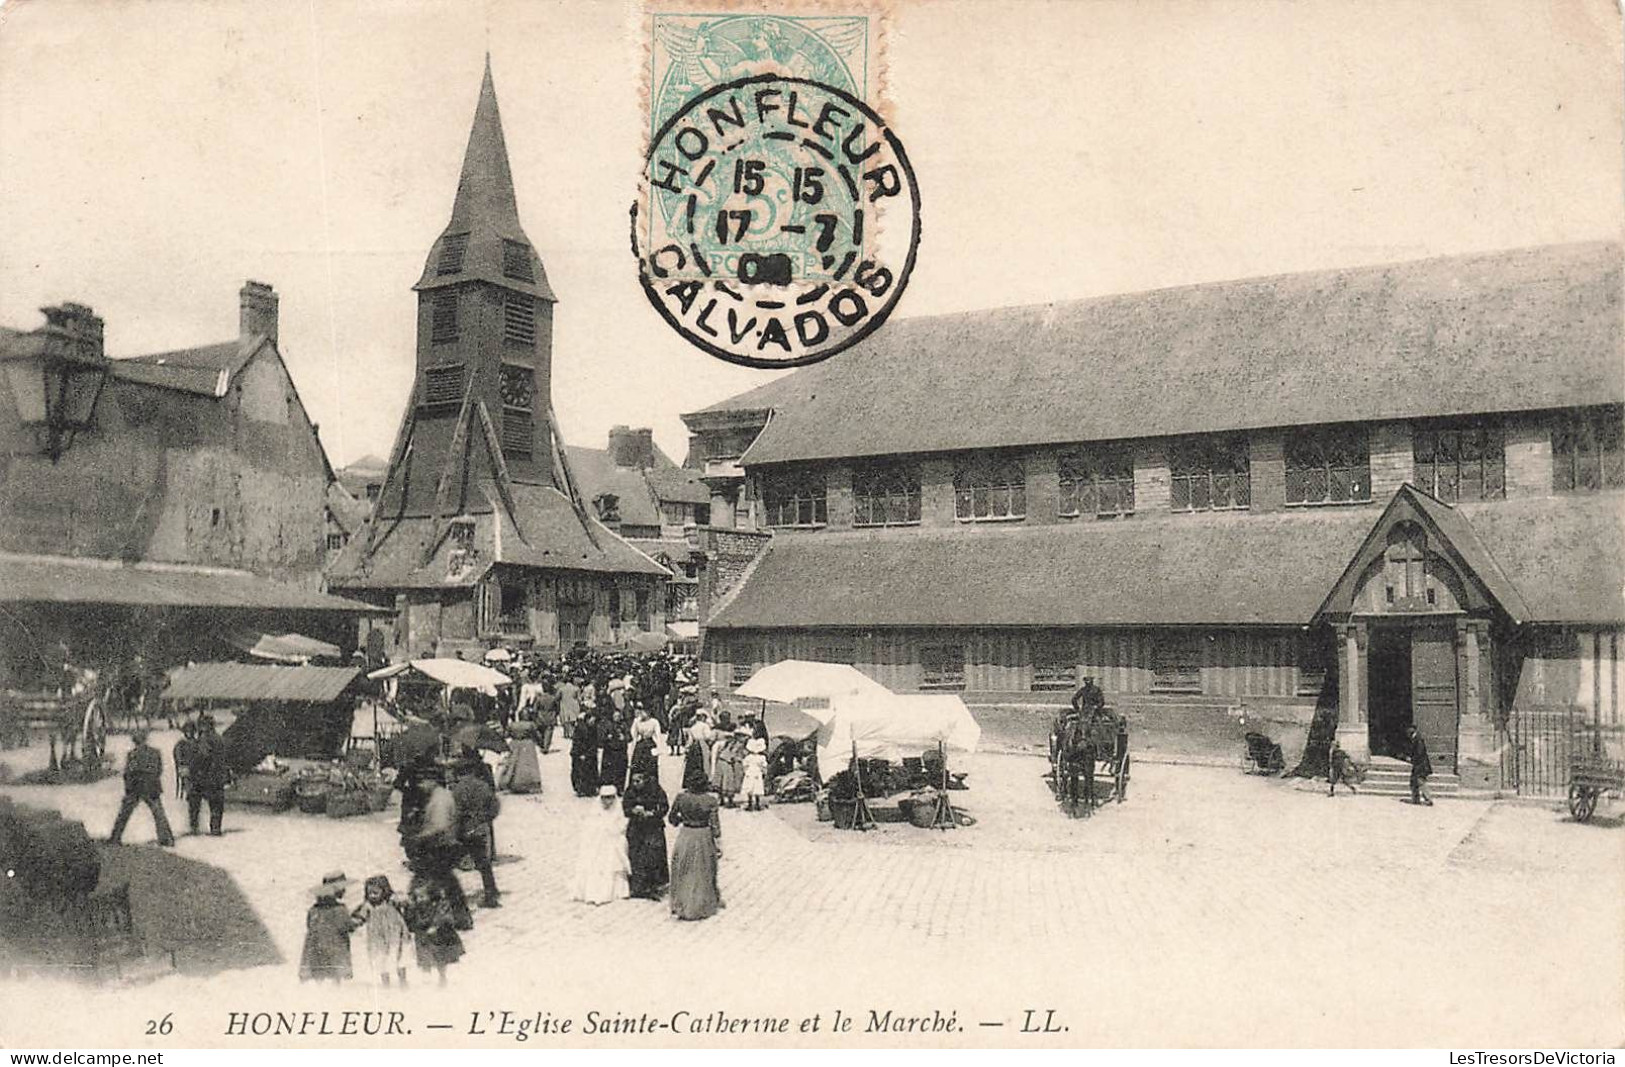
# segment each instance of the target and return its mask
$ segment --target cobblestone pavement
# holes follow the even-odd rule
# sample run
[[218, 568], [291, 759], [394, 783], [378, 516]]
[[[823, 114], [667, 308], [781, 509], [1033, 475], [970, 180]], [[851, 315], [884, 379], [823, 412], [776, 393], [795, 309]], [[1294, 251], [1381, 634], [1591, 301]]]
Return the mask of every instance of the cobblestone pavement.
[[[227, 1008], [410, 1004], [466, 1027], [464, 1008], [512, 1008], [521, 1012], [761, 1011], [857, 1013], [863, 1041], [912, 1039], [907, 1035], [862, 1035], [869, 1008], [914, 1014], [957, 1009], [956, 1030], [926, 1038], [950, 1042], [1062, 1041], [1086, 1044], [1618, 1045], [1625, 1030], [1625, 829], [1617, 817], [1577, 826], [1556, 808], [1460, 800], [1420, 809], [1390, 798], [1326, 796], [1321, 788], [1214, 768], [1138, 765], [1127, 802], [1074, 821], [1054, 808], [1037, 758], [984, 753], [972, 762], [971, 790], [953, 795], [977, 823], [946, 833], [890, 823], [863, 835], [816, 823], [810, 804], [724, 814], [723, 913], [704, 923], [676, 923], [662, 904], [630, 900], [596, 908], [566, 900], [576, 825], [586, 802], [568, 794], [565, 755], [545, 756], [543, 797], [506, 797], [497, 829], [504, 908], [481, 912], [446, 995], [383, 1001], [365, 980], [322, 999], [294, 981], [308, 887], [335, 866], [357, 878], [381, 871], [405, 883], [390, 813], [337, 821], [291, 813], [228, 812], [226, 838], [182, 838], [180, 853], [230, 870], [288, 963], [206, 979], [175, 975], [119, 996], [80, 993], [120, 1026], [137, 1026], [155, 1004], [189, 1004], [196, 1040], [210, 1042]], [[20, 801], [57, 807], [105, 835], [117, 805], [117, 780], [87, 786], [5, 788]], [[1063, 1034], [1019, 1034], [1027, 1009], [1054, 1009]], [[139, 810], [126, 840], [150, 848], [150, 820]], [[419, 1032], [414, 1041], [452, 1040], [459, 1032]], [[663, 760], [668, 788], [675, 790], [678, 760]], [[51, 984], [33, 981], [23, 992], [43, 995]]]

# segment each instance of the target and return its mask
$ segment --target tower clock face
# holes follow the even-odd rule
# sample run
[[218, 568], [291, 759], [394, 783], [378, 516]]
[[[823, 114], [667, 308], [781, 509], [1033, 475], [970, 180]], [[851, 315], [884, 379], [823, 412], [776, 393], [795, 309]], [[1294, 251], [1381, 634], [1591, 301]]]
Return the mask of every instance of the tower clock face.
[[504, 406], [529, 410], [533, 406], [534, 384], [533, 372], [528, 368], [513, 366], [503, 366], [501, 375], [500, 390], [501, 400]]

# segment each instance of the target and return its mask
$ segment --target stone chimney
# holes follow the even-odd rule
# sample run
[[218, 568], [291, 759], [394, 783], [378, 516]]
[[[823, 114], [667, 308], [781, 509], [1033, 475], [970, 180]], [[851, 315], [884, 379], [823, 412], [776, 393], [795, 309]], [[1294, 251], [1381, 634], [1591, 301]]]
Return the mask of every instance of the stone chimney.
[[629, 428], [625, 426], [614, 426], [609, 433], [608, 449], [613, 463], [619, 467], [643, 470], [652, 469], [654, 465], [654, 447], [651, 428]]
[[47, 320], [47, 329], [57, 332], [70, 344], [77, 355], [98, 360], [104, 358], [104, 322], [89, 306], [65, 301], [62, 305], [40, 309]]
[[244, 338], [256, 335], [268, 337], [275, 345], [278, 340], [278, 309], [279, 299], [272, 287], [264, 283], [250, 280], [246, 282], [240, 291], [240, 336]]

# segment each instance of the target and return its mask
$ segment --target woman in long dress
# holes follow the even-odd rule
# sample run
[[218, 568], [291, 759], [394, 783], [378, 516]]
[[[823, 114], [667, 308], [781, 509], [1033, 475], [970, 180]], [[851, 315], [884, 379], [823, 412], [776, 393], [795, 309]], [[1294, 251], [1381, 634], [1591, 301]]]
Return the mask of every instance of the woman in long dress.
[[498, 788], [507, 792], [521, 794], [539, 794], [543, 792], [539, 763], [538, 747], [534, 739], [535, 729], [532, 723], [524, 720], [516, 720], [510, 728], [509, 752], [504, 757], [497, 780]]
[[670, 909], [679, 920], [698, 920], [714, 915], [723, 904], [718, 883], [718, 862], [721, 852], [719, 802], [709, 791], [710, 786], [692, 749], [684, 775], [683, 789], [672, 803], [668, 821], [680, 828], [671, 853]]
[[604, 785], [613, 785], [619, 793], [625, 790], [627, 782], [629, 735], [627, 725], [620, 711], [612, 710], [599, 716], [602, 751], [599, 784]]
[[626, 823], [618, 804], [618, 792], [612, 785], [603, 785], [598, 792], [599, 803], [587, 812], [581, 825], [571, 899], [597, 905], [628, 897], [630, 868], [627, 845]]
[[633, 776], [641, 772], [658, 780], [659, 772], [659, 762], [657, 751], [659, 724], [648, 712], [646, 708], [639, 706], [631, 729], [633, 746], [630, 770]]
[[594, 713], [587, 712], [578, 720], [571, 742], [571, 780], [574, 793], [579, 797], [593, 796], [599, 787], [599, 742]]
[[658, 899], [669, 881], [665, 819], [670, 807], [667, 795], [655, 778], [634, 768], [630, 787], [622, 804], [627, 818], [626, 836], [630, 867], [630, 889], [632, 898]]

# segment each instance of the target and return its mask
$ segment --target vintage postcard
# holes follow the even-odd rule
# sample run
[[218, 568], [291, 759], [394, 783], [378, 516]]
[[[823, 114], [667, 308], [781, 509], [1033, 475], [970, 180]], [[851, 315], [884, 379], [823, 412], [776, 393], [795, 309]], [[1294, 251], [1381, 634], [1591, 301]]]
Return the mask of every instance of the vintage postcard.
[[374, 1057], [420, 1049], [1341, 1048], [1608, 1050], [1625, 1039], [1625, 85], [1619, 8], [1608, 0], [1303, 0], [564, 0], [100, 3], [10, 0], [0, 12], [0, 1047], [61, 1051], [329, 1049]]

